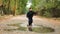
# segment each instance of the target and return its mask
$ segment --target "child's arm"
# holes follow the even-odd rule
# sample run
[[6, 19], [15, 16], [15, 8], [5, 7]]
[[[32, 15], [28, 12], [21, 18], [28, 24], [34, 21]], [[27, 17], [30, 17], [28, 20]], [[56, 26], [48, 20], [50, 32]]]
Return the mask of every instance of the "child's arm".
[[37, 13], [37, 12], [33, 12], [35, 16]]
[[26, 16], [28, 19], [29, 12], [28, 12]]

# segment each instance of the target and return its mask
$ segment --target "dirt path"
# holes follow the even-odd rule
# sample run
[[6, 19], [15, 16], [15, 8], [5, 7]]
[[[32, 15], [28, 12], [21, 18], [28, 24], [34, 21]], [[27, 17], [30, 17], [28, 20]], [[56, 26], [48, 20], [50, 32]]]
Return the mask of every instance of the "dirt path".
[[[33, 23], [38, 25], [42, 25], [47, 27], [51, 27], [55, 29], [55, 32], [49, 33], [39, 33], [27, 31], [12, 31], [6, 32], [8, 31], [3, 31], [3, 29], [10, 28], [5, 24], [9, 24], [22, 23], [27, 23], [27, 19], [28, 20], [25, 15], [19, 15], [21, 16], [16, 16], [4, 21], [0, 22], [0, 34], [60, 34], [60, 22], [55, 22], [55, 23], [52, 21], [51, 21], [37, 17], [38, 16], [34, 16], [33, 20], [34, 18], [34, 22]], [[13, 26], [12, 28], [14, 28]]]

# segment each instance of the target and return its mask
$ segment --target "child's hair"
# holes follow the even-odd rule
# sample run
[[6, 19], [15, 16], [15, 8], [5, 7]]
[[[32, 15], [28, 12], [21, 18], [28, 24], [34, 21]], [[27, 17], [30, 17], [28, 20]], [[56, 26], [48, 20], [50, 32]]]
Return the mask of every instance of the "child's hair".
[[33, 9], [31, 7], [28, 9]]

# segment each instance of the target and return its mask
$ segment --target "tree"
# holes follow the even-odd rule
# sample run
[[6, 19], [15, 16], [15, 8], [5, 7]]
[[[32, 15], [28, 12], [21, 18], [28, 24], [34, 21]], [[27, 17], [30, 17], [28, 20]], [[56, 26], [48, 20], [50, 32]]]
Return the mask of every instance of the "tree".
[[60, 17], [59, 12], [60, 14], [60, 8], [57, 7], [60, 7], [60, 1], [58, 0], [32, 0], [32, 8], [36, 11], [38, 11], [39, 15], [49, 17]]
[[24, 12], [26, 8], [26, 5], [28, 0], [0, 0], [3, 2], [1, 2], [3, 6], [3, 10], [2, 8], [4, 14], [6, 15], [11, 14], [15, 15], [18, 14], [24, 14], [26, 12]]

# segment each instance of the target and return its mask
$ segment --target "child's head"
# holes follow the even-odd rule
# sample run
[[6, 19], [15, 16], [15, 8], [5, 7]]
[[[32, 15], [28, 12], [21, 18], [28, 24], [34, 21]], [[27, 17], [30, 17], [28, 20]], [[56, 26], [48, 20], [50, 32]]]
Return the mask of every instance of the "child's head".
[[29, 11], [32, 11], [32, 8], [29, 8]]

